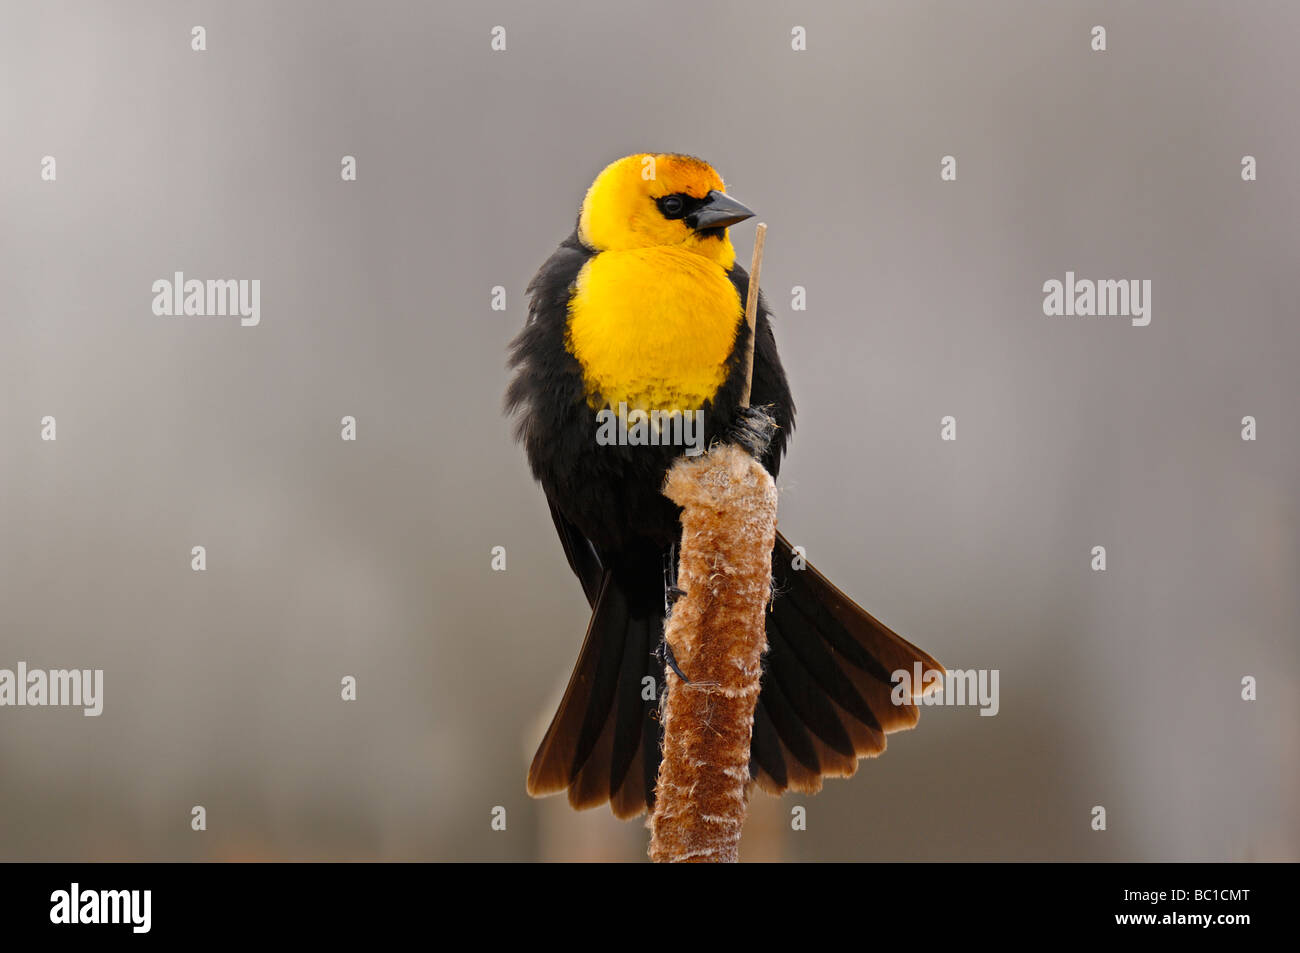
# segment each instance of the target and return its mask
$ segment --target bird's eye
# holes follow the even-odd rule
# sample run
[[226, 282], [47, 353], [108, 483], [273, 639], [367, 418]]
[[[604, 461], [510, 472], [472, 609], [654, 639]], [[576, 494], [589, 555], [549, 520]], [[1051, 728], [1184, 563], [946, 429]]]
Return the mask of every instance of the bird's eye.
[[683, 195], [675, 194], [660, 198], [657, 203], [663, 215], [669, 219], [674, 219], [682, 217], [685, 213], [688, 206]]

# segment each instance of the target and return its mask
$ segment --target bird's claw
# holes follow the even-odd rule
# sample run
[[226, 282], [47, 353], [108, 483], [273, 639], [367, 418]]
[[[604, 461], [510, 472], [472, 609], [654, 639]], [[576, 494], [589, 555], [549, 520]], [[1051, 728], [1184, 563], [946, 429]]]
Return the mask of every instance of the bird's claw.
[[658, 649], [658, 654], [662, 662], [672, 669], [682, 682], [689, 684], [690, 680], [681, 669], [676, 660], [671, 646], [665, 636]]

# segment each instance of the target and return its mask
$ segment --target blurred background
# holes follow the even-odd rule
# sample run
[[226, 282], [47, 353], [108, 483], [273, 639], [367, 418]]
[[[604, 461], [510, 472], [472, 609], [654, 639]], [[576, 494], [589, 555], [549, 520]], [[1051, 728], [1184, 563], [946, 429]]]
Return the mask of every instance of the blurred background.
[[[0, 860], [644, 860], [644, 827], [525, 795], [524, 774], [580, 647], [589, 611], [501, 409], [506, 344], [526, 318], [525, 283], [572, 226], [585, 186], [609, 160], [637, 151], [684, 151], [707, 158], [770, 227], [763, 275], [800, 416], [781, 484], [781, 528], [844, 591], [949, 667], [1000, 670], [1000, 712], [927, 707], [916, 731], [891, 736], [887, 754], [815, 796], [757, 797], [741, 850], [747, 860], [1300, 860], [1300, 453], [1296, 266], [1300, 223], [1294, 3], [778, 2], [526, 3], [3, 2], [0, 80], [0, 668], [103, 668], [104, 710], [0, 708]], [[1070, 270], [1082, 278], [1151, 278], [1152, 322], [1044, 317], [1042, 283]], [[261, 319], [154, 316], [152, 282], [178, 271], [189, 277], [261, 279]], [[741, 259], [748, 262], [753, 223], [731, 230]], [[938, 439], [942, 416], [957, 418], [957, 442]], [[956, 156], [957, 181], [939, 181], [942, 156]], [[1093, 25], [1106, 26], [1108, 51], [1090, 51]], [[1240, 439], [1242, 416], [1258, 418], [1259, 440]], [[340, 180], [342, 156], [357, 157], [357, 182]], [[1259, 181], [1241, 181], [1245, 154], [1258, 158]], [[1108, 571], [1090, 571], [1094, 545], [1107, 547]], [[39, 439], [43, 416], [57, 417], [57, 442]], [[789, 830], [795, 805], [808, 808], [807, 831]], [[340, 440], [342, 416], [357, 418], [357, 441]], [[207, 831], [190, 830], [192, 806], [207, 808]], [[40, 180], [43, 156], [57, 158], [57, 182]], [[807, 311], [790, 312], [793, 286], [806, 287]], [[207, 547], [207, 571], [190, 570], [194, 545]], [[1245, 675], [1258, 679], [1258, 701], [1240, 699]], [[492, 547], [506, 547], [507, 571], [491, 571]], [[357, 701], [339, 699], [345, 675], [357, 678]], [[1093, 806], [1107, 808], [1107, 831], [1090, 829]], [[192, 26], [206, 28], [206, 52], [191, 51]], [[791, 51], [792, 27], [806, 28], [807, 51]], [[490, 50], [495, 25], [506, 27], [506, 51]]]

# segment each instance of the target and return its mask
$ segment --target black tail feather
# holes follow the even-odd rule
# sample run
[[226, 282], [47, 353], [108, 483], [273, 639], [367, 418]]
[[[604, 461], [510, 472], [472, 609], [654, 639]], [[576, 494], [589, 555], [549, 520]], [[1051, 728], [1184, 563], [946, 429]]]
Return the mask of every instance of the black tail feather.
[[[568, 789], [569, 802], [576, 808], [588, 808], [610, 801], [617, 816], [630, 817], [643, 812], [652, 804], [660, 754], [657, 698], [662, 681], [661, 664], [653, 654], [662, 636], [662, 588], [658, 573], [651, 574], [643, 592], [633, 592], [627, 580], [640, 578], [606, 568], [579, 659], [558, 710], [533, 761], [528, 778], [528, 792], [536, 797]], [[646, 677], [654, 679], [654, 693], [644, 692]]]
[[[792, 546], [779, 533], [773, 555], [775, 595], [767, 617], [768, 650], [751, 743], [751, 774], [767, 792], [819, 790], [824, 777], [852, 775], [861, 759], [884, 751], [886, 734], [914, 726], [920, 714], [910, 698], [894, 705], [892, 672], [920, 663], [923, 671], [944, 670], [931, 656], [902, 639], [851, 600], [810, 565], [794, 570]], [[653, 654], [662, 639], [663, 605], [662, 553], [642, 554], [602, 571], [598, 587], [593, 580], [593, 565], [579, 541], [571, 539], [570, 561], [585, 570], [584, 589], [595, 590], [594, 610], [582, 651], [560, 706], [533, 761], [528, 780], [528, 792], [538, 796], [568, 790], [570, 803], [581, 809], [609, 801], [617, 817], [632, 817], [652, 807], [661, 751], [657, 700], [663, 677], [662, 662]], [[645, 677], [654, 678], [654, 698], [644, 698]]]

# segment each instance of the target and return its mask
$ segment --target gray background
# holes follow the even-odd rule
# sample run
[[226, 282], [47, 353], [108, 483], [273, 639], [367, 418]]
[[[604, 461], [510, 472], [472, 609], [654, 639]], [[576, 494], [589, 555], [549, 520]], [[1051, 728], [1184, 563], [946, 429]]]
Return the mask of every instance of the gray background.
[[[0, 71], [0, 666], [104, 668], [105, 712], [0, 708], [0, 859], [642, 859], [645, 829], [524, 793], [525, 768], [578, 651], [588, 612], [501, 411], [505, 344], [525, 319], [524, 284], [571, 225], [585, 187], [606, 161], [640, 150], [687, 151], [707, 158], [770, 226], [764, 277], [801, 416], [782, 483], [781, 527], [832, 580], [950, 667], [1001, 670], [1001, 714], [933, 707], [880, 758], [816, 795], [757, 800], [743, 847], [747, 859], [1300, 859], [1300, 539], [1296, 296], [1298, 8], [1294, 3], [339, 3], [5, 3]], [[1070, 268], [1082, 277], [1152, 279], [1153, 323], [1043, 317], [1041, 284]], [[191, 277], [262, 279], [262, 322], [153, 316], [151, 283], [179, 269]], [[1240, 181], [1241, 155], [1258, 156], [1260, 181]], [[1108, 27], [1109, 52], [1089, 51], [1092, 24]], [[792, 805], [809, 807], [808, 831], [787, 830]], [[357, 155], [359, 181], [340, 182], [341, 155]], [[939, 441], [939, 418], [957, 416], [958, 442]], [[958, 181], [939, 182], [942, 155], [958, 157]], [[338, 439], [343, 414], [359, 419], [357, 443]], [[207, 27], [208, 52], [190, 52], [191, 25]], [[1109, 571], [1089, 571], [1089, 550], [1106, 545]], [[343, 674], [360, 681], [355, 704], [338, 699]], [[732, 230], [742, 260], [753, 241], [749, 222]], [[807, 287], [808, 311], [789, 312], [791, 286]], [[488, 50], [493, 25], [507, 26], [508, 52]], [[508, 288], [508, 312], [489, 310], [491, 286]], [[38, 439], [43, 415], [58, 417], [57, 443]], [[1245, 674], [1259, 678], [1259, 701], [1239, 700]], [[1257, 443], [1239, 439], [1244, 414], [1259, 419]], [[44, 154], [58, 159], [57, 183], [39, 181]], [[508, 572], [489, 571], [495, 545], [508, 547]], [[208, 831], [189, 830], [194, 804], [208, 808]], [[1109, 831], [1089, 829], [1095, 804], [1108, 807]], [[189, 569], [195, 544], [208, 547], [207, 573]], [[508, 831], [489, 830], [493, 806], [508, 808]], [[807, 27], [808, 51], [790, 51], [793, 25]]]

